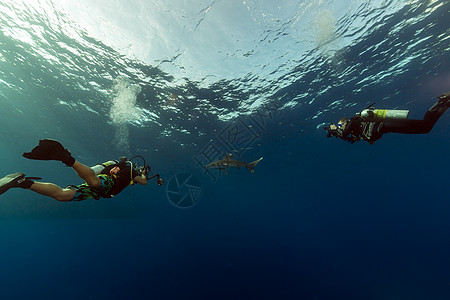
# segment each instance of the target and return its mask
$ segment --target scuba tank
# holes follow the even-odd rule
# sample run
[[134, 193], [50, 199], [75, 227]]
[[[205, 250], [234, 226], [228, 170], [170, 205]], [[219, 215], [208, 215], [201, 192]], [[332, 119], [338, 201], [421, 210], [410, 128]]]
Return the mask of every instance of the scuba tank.
[[99, 175], [105, 168], [106, 167], [113, 164], [117, 164], [118, 162], [116, 160], [112, 160], [105, 162], [101, 164], [98, 164], [90, 168], [94, 171], [95, 175]]
[[114, 160], [110, 160], [106, 162], [99, 164], [96, 165], [91, 167], [91, 168], [94, 172], [96, 176], [97, 175], [101, 174], [104, 169], [109, 166], [114, 164], [118, 164], [119, 163], [127, 160], [126, 157], [122, 157], [121, 156], [120, 161]]
[[409, 110], [392, 110], [382, 109], [368, 108], [356, 115], [360, 115], [362, 117], [371, 121], [379, 121], [397, 119], [407, 119], [409, 114]]

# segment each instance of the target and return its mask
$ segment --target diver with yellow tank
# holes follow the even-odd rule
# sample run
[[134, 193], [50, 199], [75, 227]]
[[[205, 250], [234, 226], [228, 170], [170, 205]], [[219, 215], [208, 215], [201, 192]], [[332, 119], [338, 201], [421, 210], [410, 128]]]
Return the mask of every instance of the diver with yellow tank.
[[372, 144], [386, 133], [421, 134], [428, 133], [437, 121], [448, 108], [450, 105], [450, 91], [439, 96], [437, 101], [433, 106], [429, 108], [422, 120], [408, 119], [409, 110], [398, 110], [376, 109], [372, 107], [375, 104], [372, 104], [361, 112], [356, 114], [351, 119], [343, 118], [336, 124], [331, 123], [329, 127], [324, 127], [328, 133], [327, 137], [333, 137], [340, 138], [351, 143], [363, 140]]

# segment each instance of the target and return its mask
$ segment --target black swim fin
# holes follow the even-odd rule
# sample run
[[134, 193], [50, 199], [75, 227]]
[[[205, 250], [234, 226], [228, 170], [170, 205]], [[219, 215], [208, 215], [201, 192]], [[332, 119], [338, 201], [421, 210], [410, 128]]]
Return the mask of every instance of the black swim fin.
[[37, 160], [53, 160], [60, 161], [64, 163], [70, 167], [74, 164], [75, 160], [71, 155], [70, 151], [64, 148], [62, 144], [55, 140], [48, 139], [44, 139], [39, 141], [39, 145], [32, 149], [32, 151], [27, 153], [22, 153], [25, 158]]
[[25, 177], [25, 174], [19, 172], [17, 173], [10, 174], [0, 179], [0, 194], [2, 194], [9, 190], [11, 188], [17, 187], [24, 188], [29, 188], [33, 183], [34, 182], [30, 180], [32, 179], [39, 180], [42, 178], [38, 177]]

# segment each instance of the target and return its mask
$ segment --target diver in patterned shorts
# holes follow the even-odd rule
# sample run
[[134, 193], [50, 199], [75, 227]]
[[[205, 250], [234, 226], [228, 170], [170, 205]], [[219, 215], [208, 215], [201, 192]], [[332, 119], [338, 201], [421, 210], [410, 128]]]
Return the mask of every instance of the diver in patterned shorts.
[[147, 180], [156, 177], [157, 185], [162, 185], [163, 181], [158, 174], [151, 177], [147, 178], [149, 167], [145, 166], [137, 170], [130, 161], [122, 160], [120, 162], [114, 161], [110, 161], [102, 165], [101, 170], [96, 170], [77, 161], [73, 158], [69, 150], [65, 149], [58, 141], [48, 139], [44, 139], [30, 152], [22, 154], [28, 159], [41, 160], [53, 160], [60, 161], [72, 168], [86, 182], [77, 186], [71, 185], [63, 189], [56, 184], [33, 181], [42, 179], [38, 177], [27, 177], [22, 173], [14, 173], [6, 176], [0, 179], [0, 194], [4, 193], [10, 188], [20, 188], [29, 189], [35, 192], [55, 199], [59, 201], [78, 201], [92, 198], [97, 200], [100, 198], [111, 198], [118, 194], [129, 185], [137, 184], [146, 185]]

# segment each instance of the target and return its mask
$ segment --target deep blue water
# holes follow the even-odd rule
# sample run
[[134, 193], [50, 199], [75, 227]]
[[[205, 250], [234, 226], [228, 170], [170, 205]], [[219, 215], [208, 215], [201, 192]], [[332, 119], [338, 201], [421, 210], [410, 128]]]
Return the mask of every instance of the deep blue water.
[[[450, 89], [449, 1], [287, 1], [258, 1], [240, 2], [194, 1], [190, 4], [154, 1], [111, 2], [111, 7], [88, 1], [77, 3], [43, 1], [30, 4], [5, 1], [0, 4], [0, 140], [0, 153], [4, 159], [0, 169], [2, 175], [20, 171], [63, 186], [82, 183], [73, 171], [59, 163], [27, 160], [20, 155], [35, 146], [40, 138], [56, 138], [72, 151], [75, 158], [89, 165], [126, 155], [142, 155], [165, 179], [167, 184], [130, 187], [114, 198], [63, 203], [23, 190], [11, 189], [0, 198], [0, 299], [405, 299], [450, 299], [450, 198], [448, 172], [450, 165], [450, 112], [445, 113], [428, 135], [387, 134], [374, 145], [327, 139], [323, 127], [376, 102], [377, 107], [409, 109], [411, 118], [421, 118], [440, 94]], [[175, 206], [169, 182], [181, 174], [191, 175], [198, 180], [195, 206], [186, 209]], [[244, 169], [207, 173], [201, 166], [210, 158], [219, 158], [228, 151], [247, 163], [264, 156], [253, 175]], [[187, 187], [181, 187], [180, 195], [188, 195]]]

